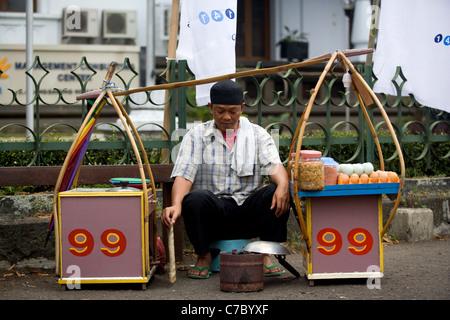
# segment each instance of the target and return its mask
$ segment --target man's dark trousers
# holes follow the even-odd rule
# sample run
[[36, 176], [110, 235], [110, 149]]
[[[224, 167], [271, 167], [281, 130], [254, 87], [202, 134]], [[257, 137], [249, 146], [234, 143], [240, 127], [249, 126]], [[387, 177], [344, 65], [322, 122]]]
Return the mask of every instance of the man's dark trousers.
[[271, 184], [253, 192], [239, 207], [233, 198], [218, 197], [208, 190], [198, 189], [194, 189], [185, 196], [182, 203], [182, 214], [187, 234], [197, 254], [205, 254], [209, 252], [209, 247], [210, 243], [217, 240], [238, 239], [249, 239], [259, 237], [262, 241], [285, 242], [287, 237], [287, 222], [289, 215], [289, 211], [277, 218], [274, 213], [276, 209], [270, 210], [273, 196], [276, 188], [276, 184]]

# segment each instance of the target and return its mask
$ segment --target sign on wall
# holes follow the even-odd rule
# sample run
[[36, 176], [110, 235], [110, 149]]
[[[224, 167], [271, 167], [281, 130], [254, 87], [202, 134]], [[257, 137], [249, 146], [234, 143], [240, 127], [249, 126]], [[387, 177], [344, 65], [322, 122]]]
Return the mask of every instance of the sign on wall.
[[[57, 103], [60, 95], [56, 88], [62, 91], [62, 96], [65, 101], [72, 103], [76, 101], [75, 97], [82, 92], [82, 85], [79, 80], [85, 83], [93, 73], [85, 63], [80, 64], [84, 55], [89, 65], [97, 72], [88, 82], [86, 88], [87, 92], [99, 88], [111, 62], [115, 61], [119, 64], [117, 71], [121, 68], [125, 58], [129, 58], [132, 68], [139, 73], [139, 58], [140, 48], [136, 46], [104, 45], [41, 45], [34, 48], [34, 56], [38, 56], [44, 70], [37, 65], [32, 71], [42, 99], [49, 104]], [[0, 104], [8, 104], [14, 98], [10, 90], [17, 92], [17, 98], [20, 103], [26, 104], [26, 82], [27, 76], [25, 72], [28, 68], [26, 62], [25, 45], [3, 45], [0, 54], [0, 68], [2, 72], [0, 79]], [[133, 75], [126, 65], [124, 70], [120, 74], [128, 81]], [[117, 86], [124, 88], [124, 83], [115, 75], [113, 80]], [[139, 77], [135, 77], [130, 87], [139, 87]], [[70, 72], [80, 65], [75, 72], [79, 78]]]

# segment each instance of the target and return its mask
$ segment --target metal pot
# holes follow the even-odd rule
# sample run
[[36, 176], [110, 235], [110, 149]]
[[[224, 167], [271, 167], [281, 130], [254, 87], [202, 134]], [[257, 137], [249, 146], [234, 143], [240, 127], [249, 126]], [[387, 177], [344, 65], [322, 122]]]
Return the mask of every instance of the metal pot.
[[250, 243], [244, 247], [244, 251], [258, 253], [277, 255], [285, 255], [290, 254], [289, 250], [288, 250], [281, 244], [276, 242], [266, 241], [255, 241]]
[[295, 276], [298, 278], [300, 275], [285, 259], [285, 255], [290, 254], [289, 250], [279, 243], [267, 241], [254, 241], [244, 247], [243, 251], [249, 252], [265, 254], [270, 254], [274, 255], [283, 266]]
[[240, 253], [220, 252], [220, 290], [230, 292], [250, 292], [263, 290], [263, 276], [262, 272], [263, 266], [263, 257], [261, 254], [247, 253]]

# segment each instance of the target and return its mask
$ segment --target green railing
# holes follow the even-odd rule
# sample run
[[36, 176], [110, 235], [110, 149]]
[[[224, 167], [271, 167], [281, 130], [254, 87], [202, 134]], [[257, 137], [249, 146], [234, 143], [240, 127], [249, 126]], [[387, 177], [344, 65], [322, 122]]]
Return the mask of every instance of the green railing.
[[[9, 123], [0, 127], [0, 166], [25, 166], [60, 165], [72, 142], [63, 138], [59, 132], [75, 132], [79, 129], [72, 124], [58, 122], [42, 128], [40, 106], [78, 106], [82, 109], [80, 123], [86, 113], [86, 101], [68, 101], [64, 88], [55, 89], [58, 97], [49, 103], [40, 92], [42, 82], [49, 72], [37, 55], [34, 62], [24, 75], [31, 78], [34, 86], [34, 95], [31, 101], [20, 101], [18, 89], [4, 90], [0, 95], [0, 112], [6, 108], [23, 108], [30, 103], [34, 105], [36, 131], [22, 124]], [[308, 131], [303, 140], [303, 146], [321, 150], [325, 156], [333, 157], [339, 162], [377, 162], [376, 148], [356, 99], [341, 83], [342, 71], [337, 64], [330, 72], [321, 88], [313, 110], [316, 115], [308, 124]], [[247, 77], [237, 79], [245, 88], [246, 111], [255, 121], [272, 133], [278, 142], [283, 160], [287, 160], [287, 153], [300, 116], [309, 99], [309, 88], [317, 82], [320, 65], [315, 69], [291, 69], [281, 73]], [[406, 159], [415, 162], [420, 161], [427, 170], [437, 165], [449, 167], [450, 157], [449, 114], [420, 105], [413, 96], [402, 97], [401, 91], [406, 80], [399, 66], [392, 81], [397, 89], [397, 96], [378, 95], [393, 124]], [[178, 128], [185, 128], [189, 122], [205, 120], [209, 113], [206, 107], [195, 106], [194, 87], [170, 90], [167, 101], [156, 103], [152, 100], [151, 92], [147, 92], [147, 100], [138, 104], [150, 102], [161, 106], [170, 103], [170, 128], [166, 131], [156, 123], [167, 136], [172, 137], [178, 116]], [[133, 164], [134, 157], [127, 134], [112, 123], [115, 128], [114, 134], [103, 139], [92, 138], [86, 156], [86, 163], [99, 162], [98, 156], [93, 160], [93, 153], [105, 153], [100, 164]], [[164, 159], [160, 159], [160, 150], [168, 147], [170, 151], [179, 140], [177, 134], [168, 140], [140, 136], [149, 153], [152, 163], [170, 163], [170, 154]], [[397, 156], [392, 140], [377, 110], [371, 110], [370, 115], [377, 130], [380, 142], [388, 153], [383, 155], [386, 163], [394, 163]], [[160, 82], [173, 82], [191, 80], [193, 76], [185, 61], [176, 62], [171, 60], [158, 78]], [[77, 79], [81, 92], [85, 92], [89, 81], [97, 73], [84, 56], [70, 74]], [[113, 79], [120, 88], [129, 88], [138, 73], [126, 58], [118, 69]], [[359, 68], [370, 86], [377, 80], [370, 67]], [[123, 96], [122, 103], [129, 112], [130, 101], [136, 104], [132, 96]], [[21, 133], [13, 135], [29, 136], [26, 140], [12, 139], [9, 133], [13, 129]], [[92, 72], [89, 77], [78, 75], [79, 68]], [[31, 69], [40, 70], [41, 78], [35, 77]], [[341, 119], [346, 112], [351, 114], [351, 118]], [[263, 68], [262, 63], [257, 63], [256, 68]], [[102, 124], [101, 114], [97, 126]], [[145, 124], [137, 130], [145, 130]], [[443, 169], [440, 173], [449, 173]]]

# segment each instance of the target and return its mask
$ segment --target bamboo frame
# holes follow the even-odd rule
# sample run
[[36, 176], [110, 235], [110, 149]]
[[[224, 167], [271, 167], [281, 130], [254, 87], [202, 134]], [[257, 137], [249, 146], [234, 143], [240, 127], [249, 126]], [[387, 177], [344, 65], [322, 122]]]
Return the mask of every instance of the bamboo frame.
[[380, 233], [380, 238], [384, 235], [394, 216], [399, 205], [403, 191], [405, 174], [405, 169], [404, 160], [401, 148], [391, 123], [378, 98], [353, 65], [348, 59], [345, 53], [336, 51], [331, 57], [325, 67], [315, 87], [312, 91], [312, 94], [308, 103], [304, 110], [294, 135], [291, 146], [288, 158], [288, 162], [290, 162], [294, 147], [296, 148], [296, 153], [294, 161], [294, 181], [293, 185], [294, 193], [294, 203], [297, 209], [298, 220], [302, 233], [302, 238], [305, 242], [307, 251], [311, 254], [311, 244], [304, 219], [301, 213], [300, 199], [298, 195], [298, 186], [296, 182], [298, 179], [298, 167], [302, 140], [310, 112], [316, 98], [319, 89], [323, 82], [325, 77], [335, 60], [339, 59], [345, 71], [348, 68], [352, 75], [352, 86], [364, 115], [375, 141], [380, 159], [381, 169], [384, 170], [384, 162], [380, 144], [376, 133], [365, 106], [365, 102], [371, 103], [374, 102], [379, 109], [388, 127], [398, 153], [401, 168], [399, 188], [394, 206], [386, 223]]
[[[103, 99], [107, 97], [111, 100], [112, 104], [124, 127], [133, 149], [138, 164], [138, 168], [142, 182], [142, 187], [144, 198], [143, 204], [144, 218], [145, 259], [146, 275], [151, 277], [157, 267], [150, 268], [149, 235], [149, 219], [150, 215], [149, 211], [148, 192], [144, 167], [139, 153], [138, 144], [144, 157], [145, 168], [150, 180], [154, 202], [156, 202], [156, 190], [153, 177], [144, 146], [135, 127], [132, 122], [125, 109], [115, 96], [113, 96], [110, 88], [103, 88], [85, 118], [67, 154], [59, 175], [55, 186], [53, 203], [55, 238], [55, 252], [56, 272], [58, 275], [61, 273], [59, 259], [59, 236], [58, 211], [57, 200], [61, 185], [66, 172], [71, 157], [85, 127], [89, 119], [93, 113], [96, 107]], [[156, 258], [157, 246], [156, 217], [156, 211], [153, 215], [153, 251]], [[111, 80], [117, 66], [117, 62], [112, 62], [109, 68], [106, 76], [104, 82], [107, 83]], [[77, 169], [74, 185], [75, 185], [81, 168], [81, 164]]]

